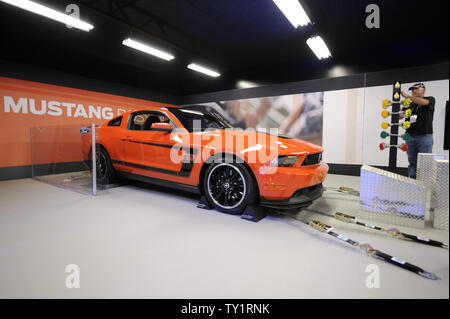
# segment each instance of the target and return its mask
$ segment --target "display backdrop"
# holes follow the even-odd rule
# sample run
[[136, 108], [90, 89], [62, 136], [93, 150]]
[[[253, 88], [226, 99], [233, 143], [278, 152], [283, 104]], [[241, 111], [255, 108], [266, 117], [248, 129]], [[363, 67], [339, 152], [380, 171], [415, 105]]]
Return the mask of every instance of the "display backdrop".
[[[167, 104], [90, 91], [9, 78], [0, 77], [0, 126], [2, 131], [0, 135], [0, 167], [31, 165], [30, 150], [30, 127], [59, 126], [80, 124], [80, 126], [92, 123], [101, 124], [108, 120], [129, 110], [149, 106], [167, 106]], [[60, 162], [68, 162], [73, 160], [70, 153], [61, 156], [56, 160]], [[67, 138], [79, 139], [79, 133]], [[49, 154], [53, 152], [50, 146], [48, 150]], [[72, 140], [66, 140], [66, 144], [70, 144]]]
[[317, 145], [322, 145], [323, 107], [323, 102], [324, 92], [312, 93], [286, 95], [258, 98], [208, 103], [202, 104], [211, 107], [222, 114], [235, 127], [243, 129], [278, 128], [280, 134], [284, 134], [310, 142]]
[[[360, 165], [364, 164], [387, 167], [389, 163], [389, 150], [380, 151], [379, 144], [385, 140], [380, 139], [381, 123], [386, 120], [381, 117], [383, 99], [390, 99], [392, 95], [392, 84], [387, 85], [288, 95], [205, 103], [203, 105], [212, 107], [221, 112], [234, 125], [241, 128], [279, 128], [281, 132], [324, 147], [323, 159], [328, 163], [350, 165]], [[434, 96], [436, 100], [433, 125], [434, 133], [434, 140], [433, 153], [448, 156], [448, 150], [444, 150], [445, 124], [445, 112], [446, 102], [449, 98], [449, 80], [439, 80], [435, 81], [424, 81], [427, 88], [425, 96]], [[397, 167], [408, 167], [407, 153], [399, 150], [397, 157]], [[403, 83], [402, 90], [409, 92], [408, 88], [414, 83]]]

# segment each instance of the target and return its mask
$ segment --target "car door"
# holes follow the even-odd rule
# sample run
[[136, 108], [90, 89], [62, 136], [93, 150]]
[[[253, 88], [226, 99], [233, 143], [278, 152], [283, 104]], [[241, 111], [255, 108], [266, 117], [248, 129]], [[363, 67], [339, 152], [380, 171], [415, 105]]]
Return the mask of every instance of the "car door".
[[155, 123], [171, 123], [172, 126], [176, 125], [162, 111], [140, 111], [130, 115], [129, 124], [126, 135], [123, 139], [125, 158], [124, 166], [127, 166], [129, 172], [135, 174], [172, 181], [176, 182], [182, 163], [177, 163], [171, 160], [170, 152], [175, 142], [171, 140], [171, 133], [152, 129], [151, 125]]

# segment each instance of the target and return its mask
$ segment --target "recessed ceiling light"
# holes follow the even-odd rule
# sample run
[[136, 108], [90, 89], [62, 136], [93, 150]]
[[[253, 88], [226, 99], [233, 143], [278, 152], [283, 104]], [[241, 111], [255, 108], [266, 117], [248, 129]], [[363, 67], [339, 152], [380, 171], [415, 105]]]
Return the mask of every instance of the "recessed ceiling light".
[[51, 19], [65, 24], [79, 29], [87, 32], [94, 28], [94, 26], [86, 22], [45, 6], [28, 0], [0, 0], [2, 2], [15, 6], [33, 13], [41, 15]]
[[325, 59], [331, 56], [331, 54], [328, 48], [323, 39], [319, 36], [315, 36], [308, 39], [306, 42], [311, 49], [317, 57], [319, 60], [324, 59]]
[[146, 53], [157, 57], [168, 61], [172, 60], [175, 58], [172, 54], [142, 43], [129, 38], [123, 40], [122, 44], [135, 49]]
[[237, 87], [243, 89], [247, 88], [251, 88], [261, 86], [258, 83], [244, 80], [241, 80], [237, 82]]
[[205, 74], [212, 77], [219, 77], [221, 74], [213, 70], [207, 68], [198, 64], [192, 63], [187, 66], [187, 68]]
[[308, 16], [298, 0], [272, 0], [293, 26], [296, 28], [300, 26], [305, 26], [311, 22]]

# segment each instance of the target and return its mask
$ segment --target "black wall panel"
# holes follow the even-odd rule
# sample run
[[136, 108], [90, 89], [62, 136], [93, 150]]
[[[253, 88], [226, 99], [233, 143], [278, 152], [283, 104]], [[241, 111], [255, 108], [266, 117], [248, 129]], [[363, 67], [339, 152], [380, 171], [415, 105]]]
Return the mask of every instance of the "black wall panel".
[[426, 66], [402, 69], [396, 69], [379, 72], [375, 72], [348, 76], [286, 83], [281, 84], [264, 86], [246, 89], [241, 89], [231, 90], [186, 96], [182, 97], [181, 104], [191, 104], [216, 101], [254, 98], [266, 96], [289, 95], [287, 94], [302, 93], [336, 90], [384, 85], [392, 84], [396, 80], [400, 79], [404, 82], [427, 81], [449, 79], [449, 63], [430, 65]]

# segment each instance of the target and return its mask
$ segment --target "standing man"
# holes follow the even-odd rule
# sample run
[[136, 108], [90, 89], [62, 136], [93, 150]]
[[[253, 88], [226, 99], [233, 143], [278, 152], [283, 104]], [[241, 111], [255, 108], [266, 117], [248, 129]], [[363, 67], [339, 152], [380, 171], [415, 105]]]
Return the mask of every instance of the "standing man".
[[410, 129], [406, 130], [410, 137], [407, 141], [408, 148], [407, 152], [409, 164], [408, 169], [408, 174], [410, 178], [416, 178], [417, 158], [418, 153], [432, 153], [433, 143], [433, 119], [435, 104], [435, 98], [431, 96], [425, 98], [425, 85], [422, 83], [417, 83], [408, 89], [412, 91], [411, 95], [407, 95], [403, 90], [402, 93], [403, 97], [411, 99], [412, 103], [408, 106], [412, 109], [412, 114], [409, 119], [411, 123]]

